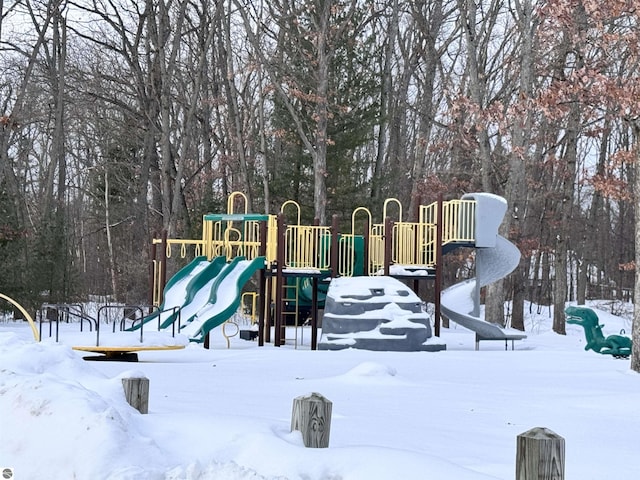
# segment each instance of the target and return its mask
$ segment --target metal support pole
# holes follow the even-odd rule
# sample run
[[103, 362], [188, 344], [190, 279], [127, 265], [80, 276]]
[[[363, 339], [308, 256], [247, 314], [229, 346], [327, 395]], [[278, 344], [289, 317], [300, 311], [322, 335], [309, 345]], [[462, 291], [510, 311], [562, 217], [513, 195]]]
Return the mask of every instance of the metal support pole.
[[283, 267], [285, 259], [285, 230], [286, 226], [284, 222], [284, 215], [279, 212], [277, 219], [278, 229], [276, 275], [275, 321], [275, 332], [274, 345], [278, 347], [280, 346], [283, 339], [281, 330], [282, 326], [283, 294]]
[[443, 256], [442, 250], [443, 228], [443, 201], [442, 194], [439, 194], [437, 202], [436, 239], [435, 238], [436, 258], [436, 267], [434, 291], [434, 302], [435, 306], [434, 319], [434, 335], [439, 338], [440, 334], [441, 314], [441, 303]]

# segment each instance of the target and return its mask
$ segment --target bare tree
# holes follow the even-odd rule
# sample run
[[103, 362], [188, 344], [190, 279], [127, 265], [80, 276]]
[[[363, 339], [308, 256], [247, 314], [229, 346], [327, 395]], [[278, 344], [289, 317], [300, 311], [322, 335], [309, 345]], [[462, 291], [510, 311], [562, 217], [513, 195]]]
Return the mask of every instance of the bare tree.
[[[59, 6], [65, 0], [52, 0], [47, 4], [44, 18], [37, 18], [37, 14], [29, 0], [25, 0], [24, 4], [25, 12], [35, 23], [36, 38], [30, 50], [16, 49], [16, 53], [26, 56], [27, 64], [16, 92], [11, 91], [5, 98], [3, 106], [2, 122], [0, 130], [0, 182], [4, 177], [7, 166], [9, 146], [13, 135], [17, 134], [21, 126], [25, 124], [24, 112], [27, 90], [30, 84], [38, 56], [45, 41], [50, 26]], [[8, 12], [2, 11], [2, 22], [6, 21], [5, 16]], [[17, 1], [14, 7], [18, 5]]]
[[[313, 164], [314, 214], [321, 224], [326, 224], [327, 189], [326, 184], [327, 172], [327, 148], [331, 140], [328, 136], [329, 114], [329, 96], [330, 68], [337, 43], [343, 39], [351, 25], [351, 20], [356, 10], [357, 0], [342, 2], [331, 0], [309, 0], [296, 4], [285, 1], [270, 3], [269, 8], [275, 31], [268, 28], [260, 30], [265, 33], [272, 32], [270, 40], [280, 51], [273, 53], [265, 50], [264, 39], [259, 38], [254, 28], [265, 20], [256, 16], [261, 13], [254, 8], [252, 20], [249, 16], [248, 8], [238, 0], [233, 0], [243, 18], [248, 36], [264, 70], [268, 75], [279, 100], [289, 114], [302, 143], [312, 158]], [[309, 80], [297, 76], [281, 62], [273, 61], [282, 55], [299, 56], [297, 61], [304, 60], [310, 68]], [[301, 112], [296, 105], [296, 99], [305, 101], [314, 106], [312, 112]], [[305, 123], [311, 118], [313, 128], [309, 128]], [[289, 44], [283, 44], [285, 39]]]
[[[526, 172], [533, 155], [533, 128], [535, 119], [534, 97], [534, 75], [533, 66], [538, 62], [534, 55], [538, 22], [535, 13], [534, 6], [531, 0], [514, 0], [512, 4], [515, 18], [515, 25], [520, 46], [517, 58], [517, 95], [507, 117], [514, 120], [510, 123], [511, 150], [508, 156], [508, 176], [505, 188], [505, 197], [509, 207], [501, 228], [501, 233], [517, 245], [522, 243], [528, 212], [527, 205], [528, 189]], [[519, 266], [512, 276], [513, 290], [513, 301], [511, 326], [524, 331], [524, 311], [525, 289], [529, 274], [529, 256], [523, 252]], [[489, 300], [487, 306], [490, 312], [489, 317], [494, 318], [504, 310], [502, 304], [504, 300], [503, 281], [499, 282]]]

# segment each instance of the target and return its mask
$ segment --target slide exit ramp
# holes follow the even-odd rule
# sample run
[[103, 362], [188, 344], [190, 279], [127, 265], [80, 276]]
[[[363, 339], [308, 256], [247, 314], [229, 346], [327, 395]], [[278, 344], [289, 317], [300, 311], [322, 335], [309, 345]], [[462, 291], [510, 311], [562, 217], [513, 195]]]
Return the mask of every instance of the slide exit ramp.
[[456, 284], [443, 291], [441, 297], [441, 311], [444, 316], [476, 333], [476, 350], [481, 340], [505, 340], [505, 349], [509, 339], [512, 341], [527, 338], [523, 332], [513, 329], [504, 329], [480, 318], [480, 289], [507, 276], [518, 266], [521, 254], [515, 245], [497, 233], [507, 208], [507, 204], [504, 198], [488, 193], [475, 193], [465, 195], [461, 198], [475, 200], [477, 204], [476, 209], [475, 229], [476, 237], [475, 245], [476, 251], [476, 277]]

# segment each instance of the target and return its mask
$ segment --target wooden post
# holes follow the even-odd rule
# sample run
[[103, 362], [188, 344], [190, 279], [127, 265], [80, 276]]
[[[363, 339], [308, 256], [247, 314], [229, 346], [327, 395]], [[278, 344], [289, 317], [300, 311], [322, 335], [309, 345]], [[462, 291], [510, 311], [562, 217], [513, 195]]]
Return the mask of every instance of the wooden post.
[[305, 447], [312, 448], [327, 448], [329, 444], [332, 402], [327, 399], [320, 394], [315, 392], [305, 396], [296, 397], [293, 402], [291, 426], [291, 431], [301, 431]]
[[563, 437], [546, 428], [536, 427], [517, 436], [516, 480], [565, 480], [565, 442]]
[[129, 404], [143, 414], [148, 414], [149, 386], [149, 379], [144, 377], [133, 377], [131, 378], [123, 378], [122, 382], [126, 399]]

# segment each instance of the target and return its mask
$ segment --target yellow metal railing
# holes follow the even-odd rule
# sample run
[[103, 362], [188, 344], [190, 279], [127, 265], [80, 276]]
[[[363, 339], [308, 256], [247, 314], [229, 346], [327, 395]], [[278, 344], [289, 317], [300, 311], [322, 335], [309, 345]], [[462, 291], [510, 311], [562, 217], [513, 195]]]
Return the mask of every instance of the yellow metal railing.
[[277, 249], [278, 227], [277, 215], [270, 215], [267, 222], [266, 259], [267, 265], [272, 265], [277, 259]]
[[435, 247], [436, 229], [435, 224], [406, 222], [396, 222], [393, 228], [392, 261], [397, 264], [402, 265], [412, 265], [430, 267], [435, 266], [436, 262], [436, 251]]
[[380, 273], [384, 267], [384, 224], [377, 224], [372, 226], [370, 231], [369, 246], [369, 275], [375, 275]]
[[[194, 258], [205, 254], [206, 246], [201, 240], [166, 239], [165, 251], [164, 254], [167, 259], [174, 257], [181, 258]], [[153, 263], [153, 280], [152, 297], [153, 305], [157, 306], [161, 304], [163, 293], [161, 261], [154, 258]], [[152, 244], [157, 245], [162, 245], [163, 239], [152, 239]]]
[[[205, 254], [204, 243], [200, 240], [166, 239], [165, 254], [167, 258], [171, 258], [177, 254], [178, 258], [197, 257]], [[152, 239], [152, 244], [161, 245], [163, 241], [162, 239]], [[193, 246], [193, 249], [189, 248]]]
[[327, 270], [330, 265], [330, 253], [331, 231], [330, 227], [320, 226], [291, 225], [286, 227], [284, 234], [285, 248], [284, 268], [288, 268], [314, 270]]
[[[293, 211], [288, 216], [293, 218], [294, 223], [287, 224], [283, 233], [284, 241], [284, 268], [296, 270], [328, 270], [330, 263], [331, 227], [321, 226], [301, 225], [301, 209], [299, 204], [292, 199], [283, 203], [280, 210], [283, 215], [286, 210]], [[267, 261], [275, 260], [277, 253], [278, 225], [277, 217], [269, 220], [268, 247]]]
[[250, 260], [259, 256], [261, 243], [260, 240], [260, 222], [256, 221], [246, 221], [243, 225], [242, 241], [237, 245], [236, 254], [239, 256], [243, 256]]
[[[455, 242], [471, 242], [475, 241], [475, 218], [476, 200], [452, 200], [443, 203], [442, 222], [442, 243], [445, 244]], [[432, 203], [432, 204], [420, 207], [420, 223], [437, 225], [437, 213], [438, 203]]]
[[[370, 233], [372, 222], [372, 216], [370, 210], [364, 207], [359, 207], [353, 210], [351, 220], [351, 234], [341, 234], [339, 240], [338, 246], [339, 250], [338, 255], [338, 262], [337, 271], [339, 276], [354, 276], [357, 258], [357, 238], [362, 237]], [[364, 275], [370, 275], [369, 266], [364, 264]], [[362, 231], [360, 235], [356, 234], [357, 229]], [[361, 229], [357, 228], [358, 223], [361, 224]], [[358, 217], [360, 217], [360, 221], [358, 222]]]
[[243, 256], [249, 259], [253, 259], [259, 255], [260, 245], [260, 221], [246, 221], [242, 222], [234, 221], [213, 221], [204, 219], [202, 224], [204, 224], [202, 241], [207, 258], [211, 259], [218, 256], [225, 256], [228, 258], [233, 258], [237, 256]]
[[[225, 256], [230, 259], [239, 256], [243, 256], [251, 260], [259, 255], [260, 245], [260, 220], [243, 219], [247, 216], [248, 204], [246, 196], [241, 192], [233, 192], [229, 197], [227, 203], [227, 215], [231, 220], [210, 219], [208, 215], [203, 216], [203, 232], [201, 241], [203, 254], [209, 259], [219, 256]], [[244, 208], [239, 214], [234, 212], [235, 205], [243, 202]]]
[[340, 236], [338, 243], [338, 261], [337, 270], [338, 276], [354, 276], [354, 270], [356, 259], [356, 248], [355, 244], [356, 236], [352, 234], [344, 234]]
[[473, 200], [453, 200], [443, 204], [443, 244], [454, 242], [471, 242], [475, 240], [475, 216], [476, 202]]

